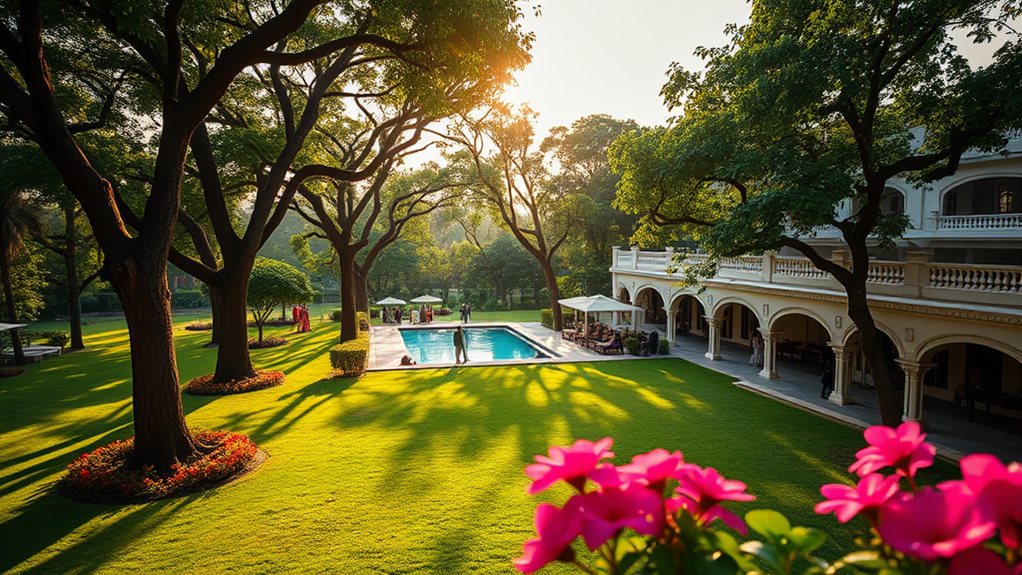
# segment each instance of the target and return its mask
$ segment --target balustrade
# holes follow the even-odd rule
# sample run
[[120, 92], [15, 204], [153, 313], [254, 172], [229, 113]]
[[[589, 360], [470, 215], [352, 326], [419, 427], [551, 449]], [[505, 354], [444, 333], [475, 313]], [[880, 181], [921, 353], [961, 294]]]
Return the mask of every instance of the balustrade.
[[1011, 268], [1007, 267], [995, 268], [987, 266], [959, 264], [929, 264], [929, 287], [999, 293], [1022, 293], [1022, 267]]
[[937, 230], [1022, 230], [1022, 213], [1007, 213], [1002, 214], [960, 215], [941, 215], [937, 217]]

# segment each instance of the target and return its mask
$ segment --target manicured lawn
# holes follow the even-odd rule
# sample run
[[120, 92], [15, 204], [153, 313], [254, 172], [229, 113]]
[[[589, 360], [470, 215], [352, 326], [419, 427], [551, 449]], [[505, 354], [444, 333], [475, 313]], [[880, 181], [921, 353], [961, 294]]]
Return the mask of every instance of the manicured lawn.
[[[746, 481], [761, 505], [778, 508], [800, 523], [832, 528], [836, 522], [810, 513], [820, 483], [847, 480], [844, 470], [861, 442], [861, 433], [733, 387], [727, 377], [678, 360], [627, 361], [553, 366], [519, 366], [374, 373], [359, 381], [321, 379], [328, 369], [326, 353], [336, 334], [336, 323], [316, 323], [311, 334], [291, 335], [289, 346], [253, 352], [258, 366], [285, 370], [289, 379], [283, 387], [230, 397], [184, 397], [184, 404], [191, 427], [235, 430], [249, 434], [272, 456], [258, 470], [234, 484], [208, 492], [144, 505], [122, 507], [71, 503], [47, 489], [76, 455], [132, 433], [126, 331], [90, 329], [87, 350], [35, 365], [23, 376], [0, 380], [0, 571], [55, 573], [301, 573], [510, 572], [510, 562], [532, 531], [531, 516], [536, 500], [525, 495], [524, 464], [550, 444], [614, 435], [619, 458], [659, 446], [681, 449], [689, 461], [717, 467], [723, 474]], [[216, 352], [201, 347], [209, 334], [179, 331], [178, 352], [183, 379], [210, 372]], [[841, 530], [827, 548], [830, 556], [851, 538], [851, 530]], [[562, 502], [563, 489], [548, 496]]]

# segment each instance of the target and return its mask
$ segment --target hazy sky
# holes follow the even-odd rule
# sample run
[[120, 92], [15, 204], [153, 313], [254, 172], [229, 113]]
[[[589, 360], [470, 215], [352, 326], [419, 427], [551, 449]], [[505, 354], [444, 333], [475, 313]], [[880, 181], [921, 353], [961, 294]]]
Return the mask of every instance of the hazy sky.
[[[531, 65], [517, 74], [518, 84], [505, 91], [508, 102], [528, 102], [539, 115], [537, 134], [541, 139], [552, 126], [567, 125], [586, 114], [605, 113], [623, 119], [633, 119], [644, 125], [662, 123], [669, 115], [659, 95], [669, 63], [677, 60], [690, 69], [700, 67], [702, 62], [692, 54], [697, 46], [720, 46], [725, 40], [723, 29], [726, 23], [746, 23], [752, 8], [745, 0], [537, 0], [543, 8], [538, 18], [527, 8], [525, 27], [535, 33]], [[989, 45], [977, 47], [963, 41], [963, 51], [977, 64], [988, 63], [992, 49]]]

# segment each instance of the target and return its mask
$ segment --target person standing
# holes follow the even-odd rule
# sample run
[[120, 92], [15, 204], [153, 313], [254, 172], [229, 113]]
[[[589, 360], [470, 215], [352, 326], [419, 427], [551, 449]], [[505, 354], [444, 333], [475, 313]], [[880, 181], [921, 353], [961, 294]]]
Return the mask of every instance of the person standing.
[[465, 323], [468, 323], [471, 319], [471, 304], [469, 303], [467, 304], [466, 305], [466, 310]]
[[397, 325], [401, 325], [402, 321], [403, 309], [399, 307], [395, 310], [395, 318]]
[[752, 347], [752, 354], [749, 361], [750, 365], [757, 367], [763, 367], [764, 351], [764, 342], [762, 336], [757, 332], [755, 332], [752, 337], [751, 343]]
[[301, 310], [301, 330], [299, 331], [306, 332], [311, 331], [310, 322], [309, 311], [307, 305], [303, 304]]
[[462, 303], [459, 310], [459, 317], [461, 322], [465, 324], [467, 316], [466, 313], [466, 304]]
[[459, 325], [456, 329], [454, 335], [454, 344], [456, 361], [456, 365], [459, 365], [468, 361], [467, 353], [465, 349], [465, 336], [463, 328]]
[[827, 399], [834, 389], [834, 370], [833, 363], [829, 358], [824, 361], [824, 370], [821, 379], [822, 387], [821, 394], [821, 398]]

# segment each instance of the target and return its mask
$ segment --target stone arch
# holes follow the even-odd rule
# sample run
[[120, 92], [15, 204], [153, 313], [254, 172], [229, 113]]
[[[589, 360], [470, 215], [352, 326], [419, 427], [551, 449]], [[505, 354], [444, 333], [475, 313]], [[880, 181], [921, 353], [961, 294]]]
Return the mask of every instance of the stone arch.
[[[894, 345], [899, 358], [907, 358], [905, 348], [900, 338], [897, 337], [895, 332], [881, 322], [874, 321], [876, 328], [890, 339]], [[848, 345], [851, 338], [860, 331], [853, 323], [841, 339], [842, 346]]]
[[[644, 315], [646, 323], [666, 323], [669, 310], [664, 292], [657, 286], [653, 284], [644, 284], [635, 290], [632, 304], [647, 309]], [[643, 302], [643, 294], [648, 290], [655, 294], [657, 302], [647, 308]], [[647, 301], [651, 296], [646, 296]]]
[[710, 315], [715, 318], [720, 319], [718, 316], [721, 311], [727, 304], [734, 303], [742, 305], [748, 308], [761, 326], [767, 325], [759, 312], [755, 306], [743, 298], [732, 296], [728, 296], [714, 302]]
[[773, 331], [777, 321], [784, 317], [794, 315], [803, 315], [813, 319], [822, 327], [827, 334], [828, 340], [833, 343], [836, 339], [833, 332], [827, 322], [818, 313], [802, 307], [788, 307], [775, 312], [769, 319], [768, 326], [768, 330]]
[[927, 339], [918, 346], [914, 359], [918, 362], [922, 362], [928, 353], [944, 345], [959, 343], [968, 343], [985, 346], [998, 351], [1022, 363], [1022, 350], [1013, 347], [1001, 341], [983, 336], [963, 334], [946, 334]]
[[[949, 195], [958, 191], [961, 187], [978, 181], [1004, 179], [1017, 180], [1021, 188], [1022, 186], [1022, 176], [1015, 172], [997, 171], [995, 172], [987, 172], [980, 174], [975, 174], [964, 176], [950, 182], [943, 187], [939, 195], [938, 212], [942, 215], [955, 215], [946, 213], [947, 204]], [[1015, 198], [1016, 205], [1022, 201], [1020, 198]]]
[[616, 295], [616, 300], [628, 303], [633, 303], [633, 297], [631, 292], [626, 285], [622, 282], [620, 282], [617, 288]]
[[687, 296], [695, 299], [703, 308], [705, 310], [709, 308], [706, 301], [700, 296], [700, 294], [694, 291], [678, 291], [671, 295], [669, 302], [668, 309], [674, 312], [677, 308], [676, 305], [682, 298]]

